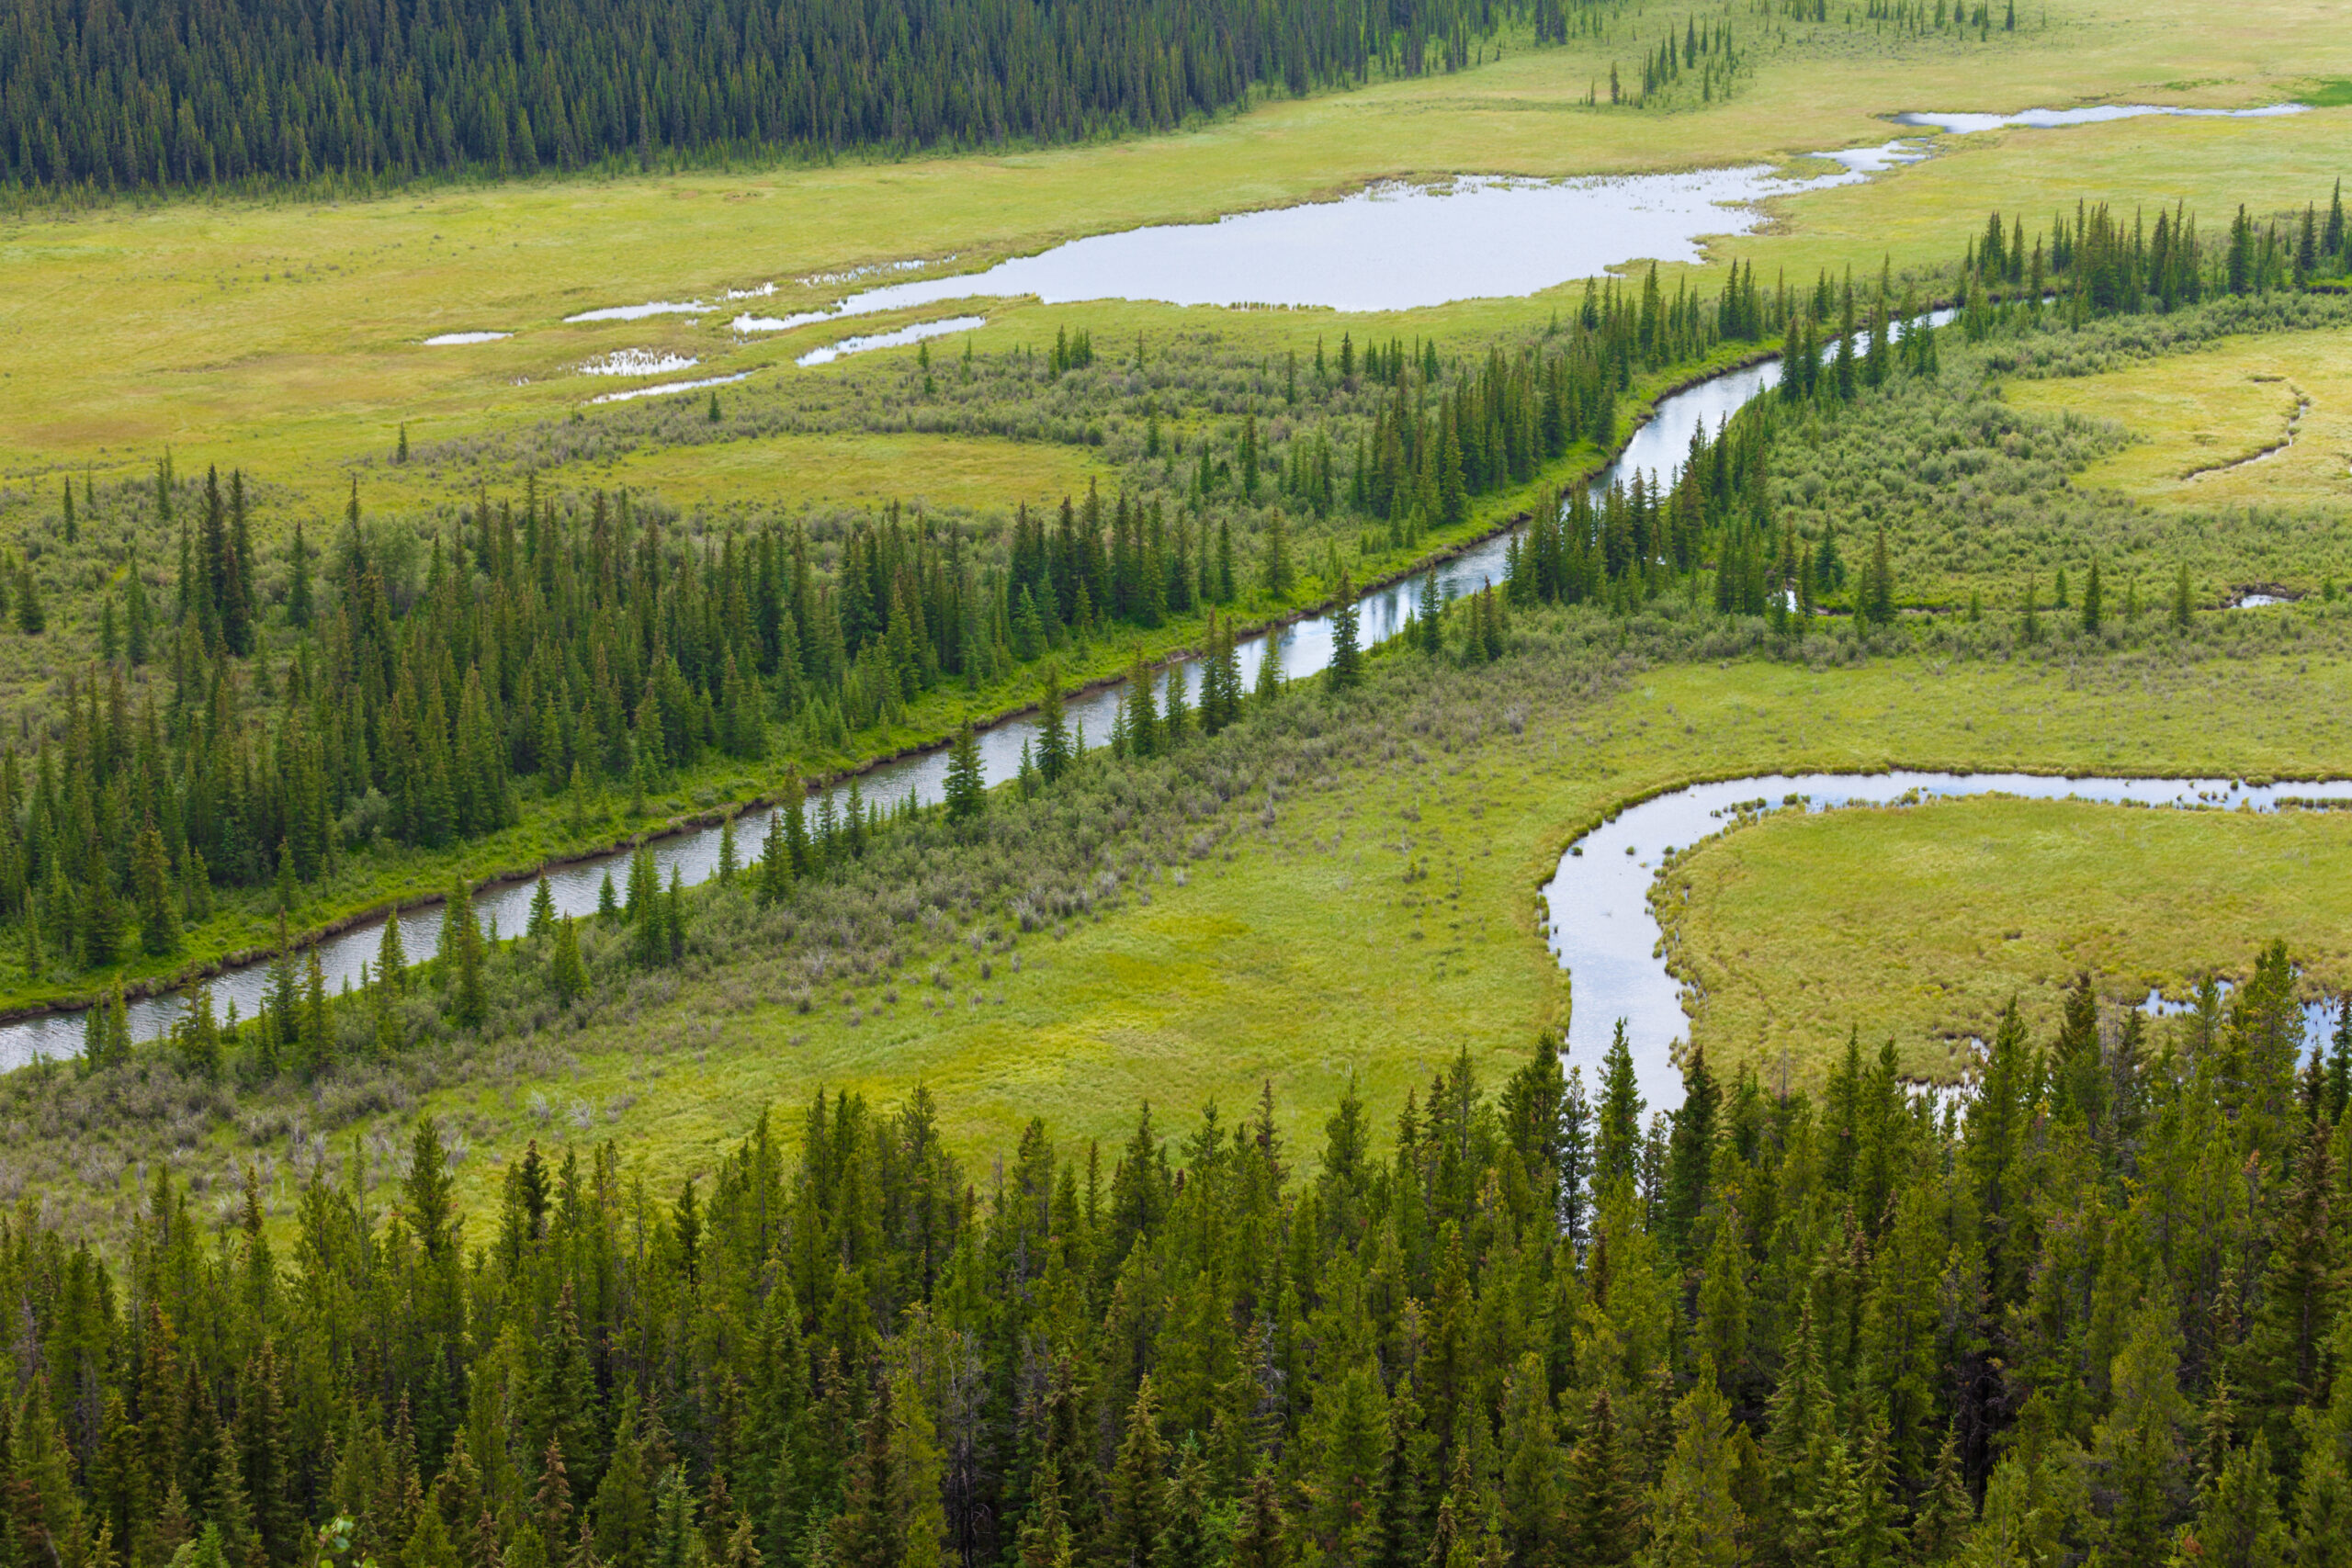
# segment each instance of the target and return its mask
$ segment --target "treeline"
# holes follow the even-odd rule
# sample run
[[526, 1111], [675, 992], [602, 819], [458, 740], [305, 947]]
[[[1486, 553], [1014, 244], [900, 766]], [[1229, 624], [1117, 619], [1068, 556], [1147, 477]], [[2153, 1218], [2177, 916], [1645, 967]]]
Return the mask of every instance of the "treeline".
[[293, 0], [224, 6], [191, 0], [121, 11], [98, 0], [12, 0], [0, 15], [0, 183], [28, 191], [102, 191], [330, 180], [364, 186], [468, 172], [502, 175], [671, 157], [824, 155], [856, 147], [908, 148], [1075, 140], [1111, 131], [1165, 129], [1271, 90], [1301, 95], [1313, 87], [1459, 67], [1512, 11], [1492, 0], [1384, 0], [1340, 5], [1103, 0], [1083, 5], [894, 0], [876, 7], [830, 0], [716, 0], [662, 9], [598, 0], [446, 1], [385, 8]]
[[160, 1163], [126, 1244], [106, 1255], [24, 1206], [0, 1221], [0, 1348], [8, 1353], [0, 1483], [9, 1562], [85, 1568], [374, 1562], [390, 1568], [721, 1562], [896, 1568], [910, 1562], [1277, 1568], [1291, 1564], [1771, 1565], [2217, 1562], [2256, 1568], [2339, 1564], [2352, 1538], [2352, 1332], [2335, 1261], [2351, 1243], [2352, 1029], [2304, 1064], [2295, 970], [2275, 945], [2235, 992], [2167, 1023], [2101, 1007], [2086, 977], [2046, 1041], [2007, 1011], [1969, 1086], [1940, 1109], [1856, 1042], [1817, 1085], [1783, 1089], [1688, 1057], [1680, 1106], [1646, 1118], [1623, 1031], [1589, 1087], [1550, 1043], [1491, 1093], [1464, 1058], [1382, 1114], [1343, 1095], [1310, 1158], [1278, 1132], [1271, 1091], [1243, 1115], [1141, 1110], [1120, 1147], [1058, 1140], [1041, 1118], [981, 1166], [946, 1147], [941, 1106], [920, 1086], [895, 1110], [820, 1092], [789, 1131], [767, 1114], [705, 1174], [656, 1188], [625, 1145], [523, 1151], [507, 1161], [486, 1213], [458, 1201], [451, 1144], [424, 1117], [400, 1158], [314, 1160], [283, 1224], [257, 1174], [218, 1228]]
[[[1810, 292], [1781, 288], [1761, 303], [1757, 320], [1786, 322], [1778, 397], [1753, 400], [1714, 434], [1696, 427], [1680, 468], [1668, 479], [1639, 473], [1600, 492], [1577, 486], [1544, 509], [1506, 551], [1508, 600], [1518, 604], [1599, 603], [1626, 612], [1683, 583], [1694, 593], [1708, 581], [1719, 613], [1768, 617], [1776, 630], [1801, 636], [1813, 616], [1849, 582], [1833, 524], [1814, 539], [1779, 524], [1770, 474], [1770, 449], [1783, 421], [1825, 413], [1900, 377], [1938, 375], [1937, 330], [1911, 297], [1896, 299], [1885, 273], [1875, 291], [1859, 301], [1850, 277], [1835, 288], [1825, 272]], [[1890, 624], [1895, 614], [1894, 586], [1883, 536], [1859, 575], [1852, 607], [1868, 624]]]
[[2222, 239], [2199, 241], [2196, 219], [2182, 205], [2157, 210], [2153, 226], [2136, 210], [2128, 227], [2107, 203], [2080, 202], [2071, 221], [2062, 211], [2047, 229], [2028, 234], [2021, 218], [1990, 214], [1982, 235], [1970, 242], [1960, 270], [1969, 309], [1964, 318], [1972, 340], [1984, 334], [1994, 301], [2011, 298], [2036, 310], [2053, 288], [2075, 319], [2147, 310], [2168, 311], [2210, 297], [2257, 295], [2320, 284], [2339, 289], [2352, 271], [2352, 244], [2338, 179], [2324, 214], [2312, 202], [2297, 219], [2254, 219], [2241, 204]]

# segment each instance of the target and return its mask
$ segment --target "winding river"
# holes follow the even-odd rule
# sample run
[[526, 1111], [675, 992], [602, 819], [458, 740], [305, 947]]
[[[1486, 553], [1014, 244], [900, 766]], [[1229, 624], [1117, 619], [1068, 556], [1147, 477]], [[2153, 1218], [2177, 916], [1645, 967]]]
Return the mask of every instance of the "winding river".
[[[1634, 474], [1669, 475], [1687, 453], [1694, 429], [1715, 429], [1750, 398], [1778, 385], [1781, 367], [1769, 360], [1727, 372], [1664, 399], [1594, 484], [1629, 482]], [[1334, 624], [1325, 614], [1247, 639], [1238, 649], [1244, 684], [1254, 682], [1270, 649], [1285, 677], [1307, 676], [1329, 665]], [[62, 1057], [79, 1054], [85, 1031], [82, 1013], [60, 1011], [0, 1025], [0, 1070], [24, 1065], [38, 1056]], [[862, 774], [858, 784], [868, 800], [941, 799], [947, 757], [940, 750], [893, 761]], [[1449, 600], [1502, 579], [1509, 531], [1489, 536], [1435, 566], [1440, 593]], [[380, 920], [371, 920], [321, 940], [316, 945], [328, 990], [357, 983], [380, 945]], [[1368, 647], [1396, 634], [1417, 613], [1427, 579], [1417, 577], [1365, 594], [1358, 603], [1363, 642]], [[720, 831], [712, 827], [673, 835], [650, 846], [664, 880], [673, 865], [689, 885], [716, 874]], [[548, 870], [558, 912], [582, 915], [594, 911], [605, 870], [626, 862], [625, 854], [595, 857]], [[1023, 747], [1035, 738], [1035, 716], [1023, 713], [981, 731], [977, 738], [985, 775], [993, 784], [1015, 775]], [[475, 908], [485, 926], [512, 934], [525, 926], [535, 884], [521, 880], [493, 885], [478, 893]], [[1068, 721], [1096, 742], [1108, 737], [1126, 684], [1123, 680], [1072, 696], [1068, 705]], [[234, 1001], [241, 1018], [254, 1015], [267, 983], [266, 964], [223, 971], [209, 982], [217, 1009]], [[185, 1010], [181, 995], [170, 992], [130, 1001], [128, 1017], [133, 1040], [157, 1039]], [[443, 909], [435, 901], [400, 912], [403, 947], [413, 963], [437, 953]], [[1170, 682], [1180, 681], [1196, 700], [1198, 660], [1185, 659], [1156, 673], [1155, 685], [1163, 705]], [[756, 807], [737, 818], [738, 843], [749, 858], [764, 834], [768, 810]]]
[[2221, 778], [2144, 779], [1894, 771], [1880, 773], [1765, 774], [1686, 787], [1634, 805], [1573, 842], [1544, 892], [1547, 942], [1574, 983], [1568, 1057], [1594, 1082], [1618, 1019], [1624, 1020], [1641, 1092], [1651, 1111], [1679, 1106], [1683, 1090], [1672, 1047], [1689, 1037], [1685, 987], [1668, 973], [1661, 949], [1663, 935], [1647, 897], [1665, 856], [1731, 829], [1745, 813], [1794, 805], [1808, 810], [1991, 795], [2181, 808], [2274, 810], [2285, 799], [2352, 800], [2352, 780], [2255, 785]]

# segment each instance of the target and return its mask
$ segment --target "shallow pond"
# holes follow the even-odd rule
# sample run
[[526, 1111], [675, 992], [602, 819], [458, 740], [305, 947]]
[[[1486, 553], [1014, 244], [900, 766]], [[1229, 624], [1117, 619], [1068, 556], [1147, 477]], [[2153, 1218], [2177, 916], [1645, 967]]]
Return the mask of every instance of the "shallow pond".
[[1568, 1058], [1594, 1086], [1618, 1020], [1624, 1021], [1642, 1094], [1652, 1111], [1679, 1106], [1682, 1085], [1671, 1048], [1689, 1036], [1682, 986], [1668, 972], [1647, 894], [1666, 855], [1723, 832], [1747, 810], [1779, 809], [1794, 797], [1808, 810], [1942, 797], [1989, 795], [2185, 807], [2274, 809], [2281, 799], [2352, 799], [2352, 780], [2252, 786], [2229, 779], [2064, 778], [2013, 773], [1959, 774], [1905, 771], [1873, 774], [1767, 774], [1686, 788], [1634, 806], [1571, 844], [1544, 891], [1548, 943], [1570, 976], [1574, 991]]
[[700, 362], [695, 357], [669, 351], [640, 349], [622, 349], [587, 361], [577, 367], [582, 374], [617, 377], [673, 374], [691, 368]]
[[827, 346], [812, 350], [797, 357], [796, 364], [806, 367], [829, 363], [844, 356], [890, 347], [905, 346], [929, 338], [975, 331], [986, 325], [986, 317], [964, 315], [907, 326], [891, 332], [846, 338]]
[[1340, 199], [1232, 215], [1206, 223], [1155, 226], [1077, 240], [976, 273], [887, 285], [853, 295], [833, 311], [737, 319], [737, 331], [778, 331], [840, 315], [860, 315], [975, 297], [1034, 295], [1047, 304], [1114, 298], [1188, 305], [1320, 307], [1350, 311], [1401, 310], [1473, 298], [1521, 297], [1644, 257], [1668, 263], [1697, 260], [1699, 236], [1748, 233], [1761, 220], [1756, 201], [1860, 178], [1852, 169], [1812, 178], [1786, 178], [1761, 164], [1684, 174], [1543, 181], [1466, 176], [1442, 186], [1385, 184]]
[[2149, 116], [2207, 118], [2265, 118], [2303, 113], [2306, 105], [2289, 103], [2242, 109], [2212, 109], [2154, 105], [2109, 105], [2061, 109], [2035, 108], [2007, 115], [1966, 112], [1910, 112], [1893, 117], [1897, 124], [1927, 128], [1960, 135], [2007, 128], [2053, 129], [2110, 122]]
[[601, 395], [587, 400], [594, 404], [616, 403], [648, 397], [675, 394], [741, 382], [748, 378], [752, 372], [743, 372], [630, 389]]
[[513, 333], [502, 331], [471, 331], [448, 333], [435, 335], [423, 340], [424, 346], [452, 346], [471, 345], [507, 339], [513, 336]]

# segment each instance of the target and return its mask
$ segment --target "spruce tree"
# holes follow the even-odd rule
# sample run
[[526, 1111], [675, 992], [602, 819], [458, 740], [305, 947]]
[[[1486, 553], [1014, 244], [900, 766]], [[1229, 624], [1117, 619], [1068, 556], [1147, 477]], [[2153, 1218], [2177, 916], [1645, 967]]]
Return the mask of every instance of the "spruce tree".
[[942, 791], [948, 818], [952, 821], [966, 822], [980, 815], [986, 808], [985, 784], [974, 730], [968, 719], [959, 726], [951, 747]]
[[1571, 1449], [1567, 1459], [1568, 1536], [1572, 1561], [1596, 1568], [1616, 1568], [1630, 1562], [1638, 1542], [1639, 1509], [1625, 1472], [1613, 1403], [1605, 1388], [1594, 1393], [1578, 1441]]
[[1354, 592], [1347, 574], [1342, 570], [1338, 584], [1339, 603], [1333, 614], [1333, 650], [1328, 671], [1329, 685], [1333, 691], [1346, 691], [1361, 683], [1363, 677], [1363, 660], [1358, 643], [1360, 617]]
[[558, 923], [554, 952], [550, 962], [549, 983], [560, 1006], [567, 1009], [587, 992], [588, 980], [580, 948], [576, 924], [572, 917], [566, 915]]
[[1036, 761], [1039, 773], [1049, 786], [1069, 772], [1072, 758], [1061, 689], [1057, 670], [1049, 663], [1042, 677], [1036, 739]]
[[1276, 505], [1267, 515], [1264, 541], [1264, 557], [1261, 570], [1261, 586], [1268, 598], [1278, 604], [1287, 600], [1294, 585], [1294, 573], [1289, 553], [1286, 525], [1283, 509]]
[[757, 901], [762, 908], [774, 908], [789, 897], [793, 881], [793, 871], [784, 827], [785, 813], [781, 807], [771, 808], [758, 864]]
[[462, 876], [456, 882], [445, 908], [443, 926], [443, 949], [447, 960], [449, 1003], [452, 1020], [460, 1029], [479, 1028], [488, 1014], [483, 973], [484, 954], [482, 934], [475, 921], [470, 887]]
[[1279, 695], [1283, 685], [1282, 664], [1283, 627], [1277, 626], [1270, 629], [1261, 642], [1259, 668], [1254, 684], [1253, 699], [1259, 706], [1270, 705]]
[[166, 956], [178, 951], [181, 940], [177, 905], [166, 851], [161, 835], [152, 825], [140, 834], [134, 857], [132, 879], [142, 948], [150, 956]]

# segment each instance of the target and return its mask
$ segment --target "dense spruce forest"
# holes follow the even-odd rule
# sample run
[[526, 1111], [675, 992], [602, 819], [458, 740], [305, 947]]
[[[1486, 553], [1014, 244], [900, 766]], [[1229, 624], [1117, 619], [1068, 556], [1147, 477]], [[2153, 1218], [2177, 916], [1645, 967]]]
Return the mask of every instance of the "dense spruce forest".
[[99, 0], [13, 0], [0, 16], [0, 182], [26, 192], [184, 188], [330, 179], [364, 188], [428, 175], [512, 174], [677, 159], [830, 155], [842, 151], [1068, 141], [1109, 132], [1167, 129], [1265, 91], [1289, 92], [1463, 65], [1507, 14], [1491, 0], [1383, 0], [1371, 4], [1023, 0], [894, 0], [877, 6], [819, 0], [644, 7], [592, 0], [354, 6], [300, 0], [114, 7]]
[[388, 1168], [323, 1158], [274, 1223], [256, 1179], [216, 1229], [160, 1165], [126, 1247], [104, 1255], [25, 1206], [0, 1221], [0, 1341], [13, 1373], [0, 1412], [7, 1563], [199, 1568], [372, 1560], [382, 1568], [637, 1564], [1397, 1565], [2225, 1563], [2330, 1568], [2352, 1560], [2352, 1316], [2341, 1312], [2352, 1028], [2302, 1068], [2293, 970], [2275, 947], [2234, 996], [2173, 1021], [2104, 1015], [2085, 981], [2052, 1038], [2033, 1041], [2010, 1010], [1971, 1093], [1939, 1109], [1856, 1043], [1815, 1095], [1716, 1077], [1691, 1055], [1680, 1108], [1646, 1123], [1622, 1031], [1589, 1092], [1547, 1039], [1497, 1093], [1459, 1063], [1397, 1107], [1340, 1100], [1316, 1151], [1285, 1146], [1269, 1100], [1241, 1115], [1141, 1107], [1124, 1148], [1061, 1144], [1040, 1120], [980, 1169], [950, 1156], [923, 1089], [890, 1110], [820, 1092], [792, 1128], [767, 1116], [702, 1179], [650, 1190], [620, 1146], [527, 1148], [507, 1165], [493, 1211], [465, 1213], [432, 1119]]

